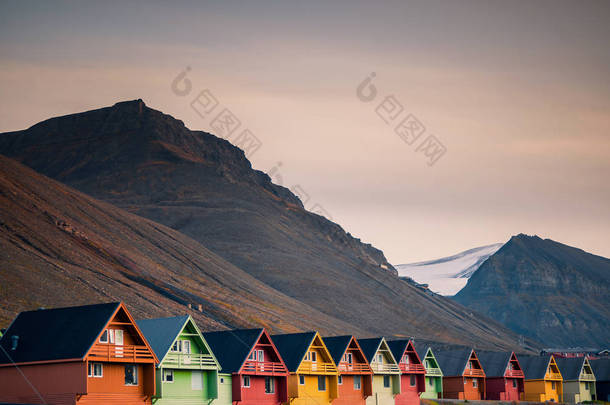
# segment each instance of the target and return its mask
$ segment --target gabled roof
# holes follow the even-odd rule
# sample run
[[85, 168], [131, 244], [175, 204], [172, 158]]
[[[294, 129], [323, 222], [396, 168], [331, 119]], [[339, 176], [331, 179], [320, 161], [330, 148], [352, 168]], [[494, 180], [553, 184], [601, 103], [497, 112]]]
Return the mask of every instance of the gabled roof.
[[520, 364], [523, 370], [526, 380], [541, 380], [545, 378], [547, 371], [551, 361], [551, 355], [545, 355], [543, 356], [520, 356]]
[[472, 349], [464, 348], [465, 349], [460, 349], [444, 351], [439, 351], [435, 353], [435, 356], [444, 376], [462, 376], [472, 353]]
[[477, 356], [486, 375], [486, 377], [504, 377], [511, 358], [514, 352], [505, 352], [483, 351], [478, 351]]
[[350, 343], [353, 338], [354, 337], [350, 335], [344, 336], [324, 337], [323, 339], [325, 344], [332, 358], [336, 365], [337, 365], [341, 362], [342, 358], [346, 351]]
[[362, 350], [369, 363], [373, 361], [374, 357], [382, 343], [384, 339], [381, 337], [376, 338], [359, 339], [359, 343]]
[[[21, 312], [13, 321], [0, 343], [4, 350], [0, 350], [0, 364], [57, 361], [73, 359], [83, 359], [105, 327], [110, 321], [122, 304], [118, 302], [111, 303]], [[12, 336], [19, 336], [17, 350], [11, 350], [12, 341]]]
[[421, 360], [425, 359], [425, 358], [429, 349], [432, 351], [434, 358], [434, 352], [429, 344], [417, 344], [416, 342], [415, 347], [416, 351]]
[[557, 358], [556, 363], [565, 381], [579, 381], [580, 377], [585, 361], [585, 357], [576, 357], [572, 358]]
[[595, 359], [589, 361], [594, 374], [597, 381], [610, 381], [610, 358], [605, 358], [603, 359]]
[[393, 355], [397, 362], [399, 363], [410, 344], [412, 348], [421, 364], [422, 358], [418, 353], [412, 341], [408, 339], [403, 339], [401, 340], [397, 340], [387, 341], [389, 347]]
[[298, 369], [306, 353], [313, 342], [317, 334], [314, 330], [310, 332], [274, 335], [271, 337], [286, 365], [289, 372], [296, 372]]
[[202, 333], [203, 337], [210, 347], [221, 367], [223, 373], [236, 373], [240, 371], [249, 354], [257, 343], [264, 331], [261, 327], [254, 329], [243, 329]]

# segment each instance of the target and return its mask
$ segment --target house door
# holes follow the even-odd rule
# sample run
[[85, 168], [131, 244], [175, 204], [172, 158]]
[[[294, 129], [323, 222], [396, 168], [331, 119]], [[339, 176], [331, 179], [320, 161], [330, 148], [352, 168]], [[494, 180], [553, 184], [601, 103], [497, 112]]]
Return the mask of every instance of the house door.
[[124, 339], [123, 330], [118, 329], [114, 331], [115, 339], [115, 346], [116, 344], [115, 353], [116, 357], [123, 357], [123, 351]]
[[202, 390], [203, 386], [203, 375], [202, 371], [196, 370], [195, 370], [191, 372], [191, 386], [192, 390]]
[[191, 355], [190, 357], [191, 351], [191, 342], [188, 340], [183, 340], [182, 343], [182, 348], [183, 358], [184, 364], [190, 364], [191, 362]]

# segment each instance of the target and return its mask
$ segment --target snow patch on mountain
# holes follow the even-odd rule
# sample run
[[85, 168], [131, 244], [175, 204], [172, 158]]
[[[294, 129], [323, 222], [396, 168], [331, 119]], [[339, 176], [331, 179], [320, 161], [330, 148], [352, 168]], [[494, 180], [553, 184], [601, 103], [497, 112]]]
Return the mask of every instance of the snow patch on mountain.
[[409, 277], [420, 284], [427, 284], [431, 291], [442, 295], [449, 296], [457, 294], [466, 284], [471, 275], [492, 255], [502, 247], [504, 243], [497, 243], [467, 250], [452, 256], [439, 259], [408, 264], [395, 265], [400, 277]]

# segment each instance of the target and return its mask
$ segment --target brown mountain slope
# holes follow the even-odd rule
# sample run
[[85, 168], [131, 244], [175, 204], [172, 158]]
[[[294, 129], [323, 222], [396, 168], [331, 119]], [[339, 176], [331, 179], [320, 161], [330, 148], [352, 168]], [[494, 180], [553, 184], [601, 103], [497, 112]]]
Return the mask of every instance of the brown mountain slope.
[[305, 210], [298, 198], [285, 188], [272, 184], [268, 176], [253, 169], [241, 150], [224, 140], [207, 133], [187, 129], [182, 122], [145, 106], [140, 99], [97, 110], [46, 120], [26, 130], [0, 135], [0, 151], [43, 173], [93, 196], [175, 229], [195, 239], [215, 253], [273, 288], [326, 314], [367, 330], [371, 334], [403, 334], [457, 342], [502, 345], [516, 344], [518, 338], [493, 321], [479, 318], [449, 299], [428, 295], [398, 279], [382, 252], [346, 234], [338, 225]]
[[327, 316], [272, 289], [209, 251], [193, 240], [173, 230], [84, 195], [0, 155], [0, 324], [6, 326], [18, 311], [29, 309], [123, 300], [138, 317], [159, 316], [185, 313], [187, 304], [202, 304], [203, 312], [189, 311], [204, 328], [240, 327], [264, 325], [275, 331], [292, 331], [317, 327], [338, 333], [348, 329], [361, 332], [359, 328]]

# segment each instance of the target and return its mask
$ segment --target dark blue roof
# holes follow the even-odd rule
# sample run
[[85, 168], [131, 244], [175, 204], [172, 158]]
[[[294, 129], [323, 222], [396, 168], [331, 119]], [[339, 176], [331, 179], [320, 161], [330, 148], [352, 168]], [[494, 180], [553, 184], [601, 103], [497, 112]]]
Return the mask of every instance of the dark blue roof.
[[346, 351], [353, 337], [354, 336], [348, 335], [343, 336], [325, 337], [324, 336], [323, 340], [332, 358], [336, 365], [338, 365]]
[[[0, 364], [75, 359], [83, 359], [120, 305], [120, 302], [111, 303], [21, 312], [12, 323], [1, 340], [0, 344], [4, 350], [0, 350]], [[19, 336], [17, 350], [11, 350], [12, 341], [12, 336]]]
[[578, 381], [580, 378], [580, 374], [584, 365], [585, 357], [575, 357], [573, 358], [557, 358], [556, 362], [564, 381]]
[[189, 318], [188, 315], [174, 317], [140, 320], [136, 321], [138, 326], [151, 346], [160, 362], [161, 362], [184, 327]]
[[530, 380], [541, 380], [545, 378], [550, 363], [551, 355], [544, 355], [542, 356], [520, 356], [519, 361], [525, 375], [525, 379]]
[[472, 353], [472, 349], [464, 348], [465, 349], [448, 350], [435, 352], [435, 357], [442, 371], [444, 376], [462, 376]]
[[289, 372], [296, 372], [307, 351], [311, 345], [316, 335], [316, 332], [310, 332], [274, 335], [271, 337], [286, 365]]
[[407, 348], [409, 341], [408, 339], [402, 339], [400, 340], [395, 340], [389, 341], [387, 342], [390, 349], [396, 361], [400, 362], [401, 359]]
[[594, 374], [597, 381], [599, 382], [603, 381], [606, 382], [610, 381], [610, 358], [604, 358], [600, 359], [589, 360]]
[[504, 377], [509, 363], [512, 356], [512, 352], [479, 351], [478, 350], [477, 356], [485, 373], [486, 377]]
[[203, 333], [203, 337], [209, 346], [220, 365], [223, 373], [238, 373], [247, 357], [260, 338], [263, 332], [262, 328], [255, 329], [242, 329], [225, 331], [209, 332]]
[[360, 347], [367, 359], [367, 361], [372, 362], [375, 355], [383, 339], [384, 338], [378, 337], [379, 338], [374, 338], [360, 339], [358, 340]]

